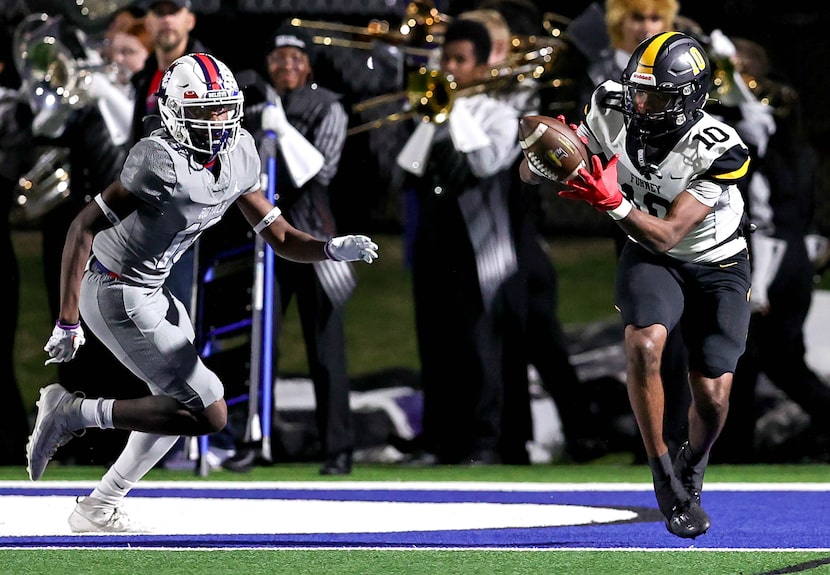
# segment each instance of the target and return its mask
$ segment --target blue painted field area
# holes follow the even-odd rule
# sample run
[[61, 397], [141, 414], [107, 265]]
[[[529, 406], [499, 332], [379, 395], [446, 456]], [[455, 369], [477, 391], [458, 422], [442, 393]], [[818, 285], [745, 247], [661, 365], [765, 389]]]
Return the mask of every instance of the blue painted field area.
[[0, 482], [0, 548], [78, 547], [213, 548], [363, 548], [628, 549], [765, 549], [830, 550], [830, 484], [712, 484], [705, 489], [703, 503], [714, 524], [708, 533], [694, 540], [682, 540], [667, 533], [649, 485], [627, 484], [352, 483], [253, 482], [249, 483], [147, 482], [130, 494], [123, 509], [144, 528], [143, 533], [110, 535], [70, 533], [66, 520], [77, 496], [88, 494], [93, 484], [84, 482], [6, 482]]

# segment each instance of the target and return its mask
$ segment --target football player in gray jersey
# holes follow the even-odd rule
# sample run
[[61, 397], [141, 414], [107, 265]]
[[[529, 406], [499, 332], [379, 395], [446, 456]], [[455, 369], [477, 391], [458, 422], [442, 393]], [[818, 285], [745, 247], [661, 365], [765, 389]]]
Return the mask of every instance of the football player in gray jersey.
[[[750, 153], [734, 129], [703, 112], [711, 73], [705, 51], [693, 37], [677, 32], [665, 32], [643, 41], [631, 56], [620, 82], [607, 81], [596, 88], [578, 132], [593, 153], [591, 170], [581, 169], [577, 178], [566, 183], [559, 195], [584, 201], [607, 214], [629, 235], [618, 264], [615, 299], [625, 327], [628, 395], [649, 460], [657, 501], [670, 533], [691, 539], [708, 531], [711, 521], [699, 502], [708, 455], [726, 420], [734, 370], [744, 350], [749, 321], [750, 268], [746, 241], [742, 233], [743, 201], [737, 185], [747, 174]], [[663, 433], [664, 395], [660, 372], [662, 354], [669, 331], [679, 324], [689, 353], [689, 381], [693, 401], [688, 413], [688, 438], [672, 463]], [[524, 181], [539, 182], [540, 177], [525, 160], [519, 168]]]
[[134, 485], [166, 454], [179, 437], [214, 433], [226, 427], [227, 411], [221, 380], [203, 364], [194, 345], [194, 330], [183, 304], [163, 285], [174, 263], [202, 232], [219, 221], [234, 202], [257, 234], [261, 235], [279, 256], [298, 262], [376, 260], [378, 246], [366, 236], [352, 235], [322, 240], [292, 227], [259, 188], [260, 160], [252, 136], [240, 126], [244, 98], [231, 71], [213, 56], [196, 52], [177, 59], [166, 71], [158, 93], [163, 126], [133, 146], [119, 178], [81, 211], [70, 227], [62, 260], [60, 316], [45, 348], [51, 358], [46, 363], [70, 361], [84, 342], [81, 318], [119, 360], [148, 385], [152, 395], [135, 400], [87, 399], [69, 393], [57, 382], [41, 389], [36, 421], [27, 448], [29, 478], [39, 480], [55, 450], [88, 427], [132, 430], [125, 448], [90, 495], [79, 499], [68, 520], [72, 531], [115, 532], [139, 530], [120, 509], [120, 503]]

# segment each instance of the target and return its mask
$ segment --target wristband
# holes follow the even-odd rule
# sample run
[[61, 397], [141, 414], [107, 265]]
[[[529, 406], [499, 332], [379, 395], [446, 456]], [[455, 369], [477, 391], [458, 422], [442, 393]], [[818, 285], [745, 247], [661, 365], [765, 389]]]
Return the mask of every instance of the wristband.
[[75, 330], [79, 328], [80, 326], [80, 321], [74, 324], [66, 324], [61, 321], [62, 320], [57, 320], [56, 322], [56, 326], [63, 330], [68, 331]]
[[105, 202], [101, 194], [99, 192], [94, 198], [95, 203], [96, 203], [113, 226], [118, 226], [121, 222], [120, 218], [115, 214]]
[[278, 207], [274, 207], [264, 216], [260, 222], [253, 227], [253, 231], [258, 234], [267, 227], [281, 215], [281, 211]]
[[624, 198], [623, 199], [619, 206], [611, 210], [608, 210], [607, 213], [611, 218], [618, 221], [624, 219], [631, 211], [634, 205], [628, 200]]
[[327, 241], [324, 245], [324, 252], [326, 256], [329, 260], [335, 261], [339, 261], [338, 259], [334, 257], [330, 250], [331, 243], [333, 238]]

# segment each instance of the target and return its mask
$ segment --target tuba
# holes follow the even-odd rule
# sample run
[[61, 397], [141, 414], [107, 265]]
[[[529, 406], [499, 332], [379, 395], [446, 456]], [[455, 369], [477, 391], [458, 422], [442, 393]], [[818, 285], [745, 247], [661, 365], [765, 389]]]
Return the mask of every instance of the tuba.
[[[73, 111], [95, 100], [89, 93], [93, 72], [102, 72], [113, 78], [118, 69], [103, 63], [96, 51], [87, 49], [87, 35], [61, 17], [40, 13], [27, 16], [16, 27], [13, 39], [13, 55], [15, 65], [21, 78], [21, 93], [28, 101], [34, 117], [32, 128], [35, 135], [51, 138], [59, 137], [63, 132], [68, 118]], [[34, 225], [44, 215], [64, 202], [70, 197], [68, 158], [68, 149], [52, 146], [43, 146], [37, 150], [35, 162], [31, 169], [20, 177], [10, 215], [11, 222], [17, 226]]]
[[31, 108], [36, 117], [33, 128], [37, 134], [56, 137], [62, 133], [63, 126], [71, 111], [91, 103], [94, 99], [89, 92], [94, 72], [102, 72], [113, 79], [117, 73], [117, 67], [103, 62], [97, 51], [87, 49], [88, 42], [85, 33], [78, 28], [69, 24], [63, 17], [41, 13], [28, 16], [15, 28], [14, 41], [14, 52], [15, 64], [22, 80], [21, 90], [28, 96]]
[[41, 149], [33, 166], [19, 178], [9, 217], [10, 224], [15, 227], [22, 228], [36, 225], [42, 217], [60, 205], [70, 197], [68, 164], [69, 150], [63, 147], [49, 147]]

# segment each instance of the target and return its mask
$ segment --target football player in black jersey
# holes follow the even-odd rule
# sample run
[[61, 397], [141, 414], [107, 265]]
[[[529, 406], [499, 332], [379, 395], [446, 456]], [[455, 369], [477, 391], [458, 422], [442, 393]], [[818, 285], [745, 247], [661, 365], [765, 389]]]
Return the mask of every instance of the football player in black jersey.
[[[620, 81], [606, 81], [595, 89], [579, 132], [593, 154], [591, 170], [584, 169], [558, 193], [565, 198], [582, 200], [610, 215], [628, 236], [618, 263], [615, 298], [624, 323], [628, 396], [639, 427], [652, 474], [656, 497], [668, 530], [679, 537], [694, 538], [708, 531], [711, 523], [700, 498], [709, 453], [726, 420], [733, 376], [739, 356], [744, 352], [749, 320], [750, 270], [746, 240], [741, 233], [744, 205], [738, 185], [748, 172], [749, 151], [734, 129], [703, 111], [709, 86], [710, 66], [704, 49], [693, 37], [677, 32], [663, 32], [642, 42], [629, 59]], [[679, 324], [687, 348], [692, 404], [688, 414], [689, 436], [672, 462], [664, 435], [663, 419], [665, 406], [660, 362], [669, 331]], [[522, 178], [531, 183], [541, 178], [526, 161], [519, 166]]]

